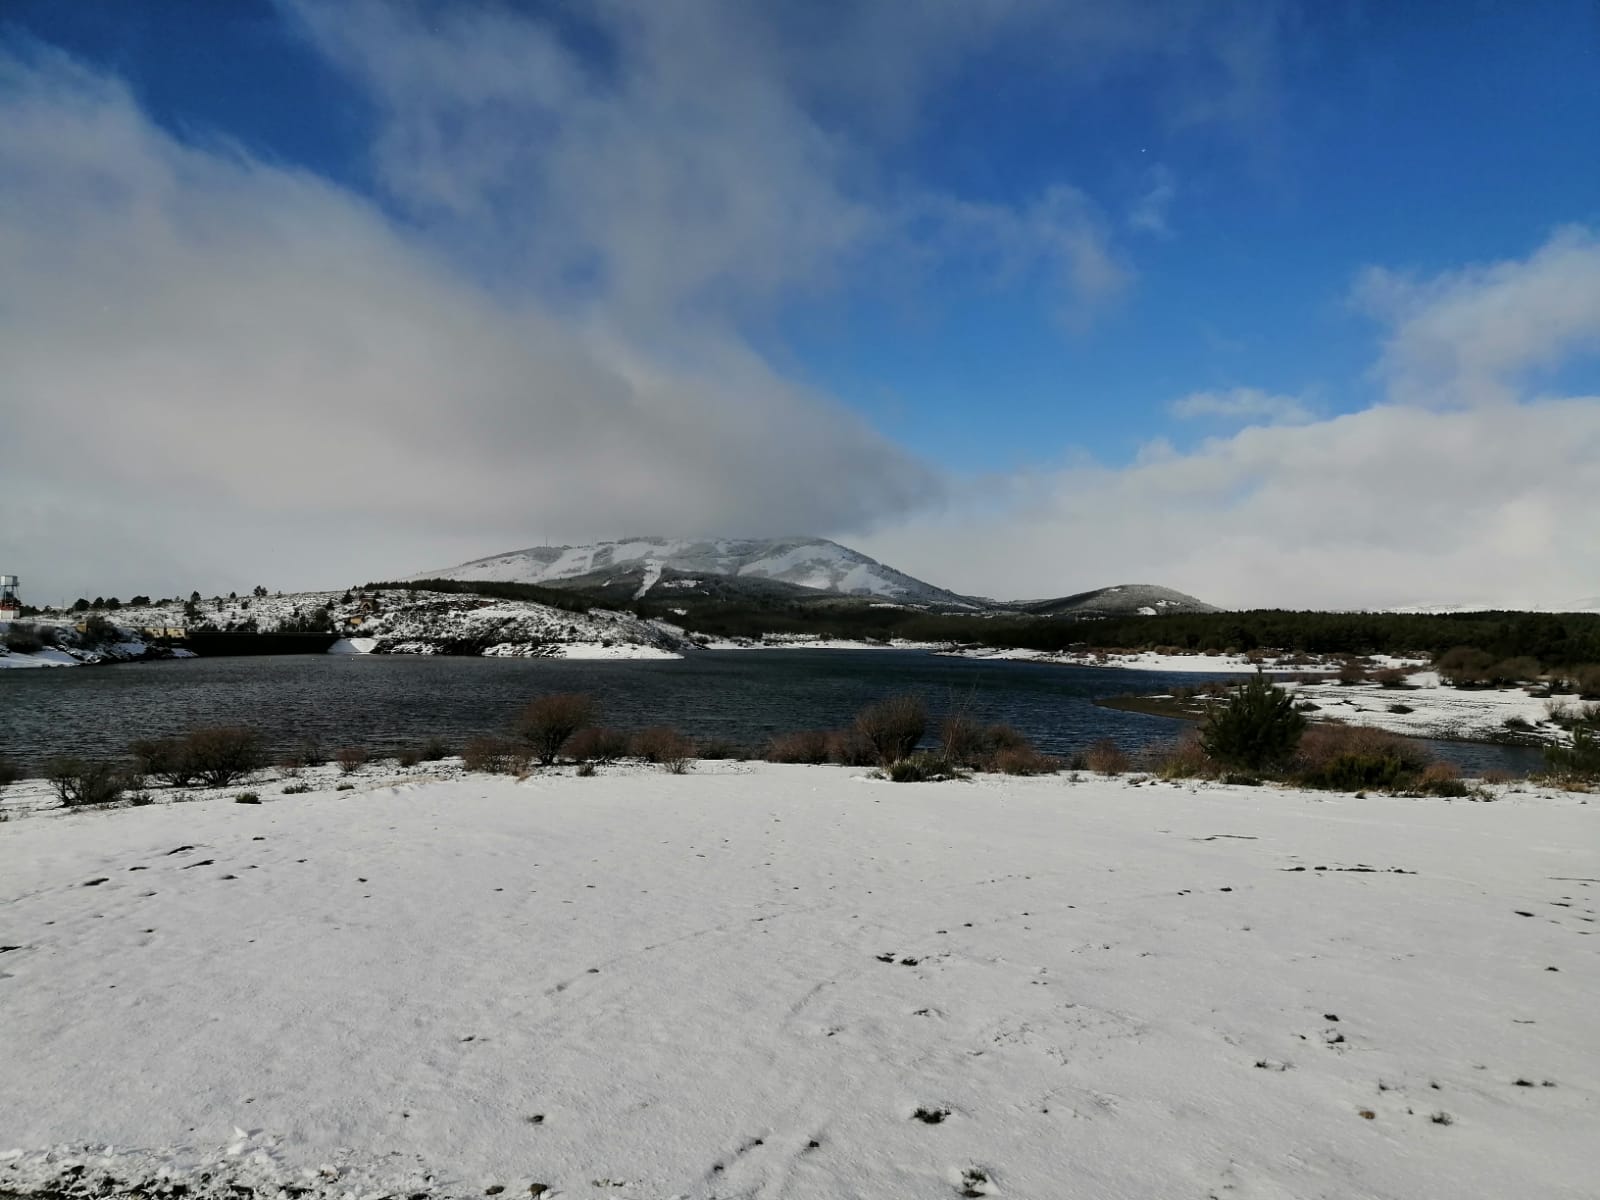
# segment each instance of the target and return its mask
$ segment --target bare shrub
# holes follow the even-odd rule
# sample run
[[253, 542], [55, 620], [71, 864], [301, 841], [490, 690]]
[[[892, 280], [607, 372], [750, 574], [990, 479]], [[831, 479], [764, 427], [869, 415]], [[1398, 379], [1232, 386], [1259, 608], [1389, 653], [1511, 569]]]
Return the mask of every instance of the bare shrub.
[[1439, 760], [1428, 763], [1417, 776], [1413, 785], [1414, 789], [1422, 794], [1455, 798], [1464, 797], [1470, 794], [1470, 790], [1460, 777], [1460, 771], [1454, 764]]
[[806, 730], [777, 735], [769, 743], [764, 755], [765, 761], [776, 763], [821, 764], [829, 762], [831, 734], [824, 730]]
[[369, 751], [363, 746], [345, 746], [337, 750], [335, 754], [335, 760], [342, 775], [349, 775], [355, 773], [369, 761]]
[[417, 751], [418, 760], [422, 762], [433, 762], [442, 760], [450, 756], [452, 752], [450, 743], [443, 736], [435, 735], [425, 740], [422, 745]]
[[529, 754], [526, 746], [519, 742], [493, 735], [485, 735], [469, 739], [463, 749], [463, 764], [466, 771], [518, 775], [525, 773], [529, 765]]
[[1350, 686], [1365, 682], [1369, 676], [1366, 667], [1359, 659], [1345, 659], [1340, 665], [1337, 674], [1338, 681], [1341, 685]]
[[105, 761], [88, 761], [72, 756], [63, 756], [50, 759], [45, 768], [45, 776], [63, 806], [76, 807], [109, 804], [119, 800], [125, 791], [139, 785], [140, 777], [123, 764]]
[[173, 787], [190, 787], [198, 781], [198, 768], [192, 760], [185, 739], [169, 738], [140, 739], [131, 743], [129, 749], [138, 767], [145, 775], [153, 777], [162, 784]]
[[1151, 757], [1151, 767], [1155, 774], [1164, 779], [1207, 777], [1217, 774], [1219, 768], [1205, 751], [1198, 729], [1191, 729], [1178, 739], [1156, 750]]
[[1385, 667], [1373, 673], [1372, 679], [1384, 688], [1392, 689], [1404, 687], [1407, 677], [1407, 673], [1403, 668], [1395, 667]]
[[675, 761], [691, 757], [693, 752], [693, 746], [684, 735], [671, 727], [657, 726], [636, 732], [630, 739], [630, 751], [633, 756], [651, 764], [670, 765]]
[[1088, 769], [1102, 775], [1119, 775], [1133, 770], [1133, 760], [1112, 738], [1102, 738], [1090, 745], [1084, 753], [1084, 763]]
[[1488, 681], [1498, 686], [1511, 686], [1521, 683], [1536, 682], [1541, 678], [1542, 669], [1538, 661], [1530, 657], [1522, 656], [1507, 659], [1494, 664], [1487, 669], [1486, 674]]
[[580, 693], [553, 693], [535, 698], [518, 715], [513, 724], [513, 732], [527, 744], [540, 764], [547, 765], [554, 763], [569, 739], [581, 729], [594, 723], [599, 708], [592, 696]]
[[875, 765], [878, 761], [877, 753], [870, 741], [855, 728], [833, 731], [828, 734], [828, 760], [841, 766], [862, 767]]
[[1459, 688], [1484, 686], [1489, 680], [1489, 670], [1496, 664], [1493, 656], [1484, 651], [1472, 647], [1458, 646], [1437, 657], [1435, 667], [1443, 681]]
[[1432, 761], [1425, 748], [1410, 739], [1373, 727], [1324, 724], [1309, 728], [1301, 739], [1292, 767], [1293, 778], [1304, 786], [1336, 790], [1401, 789], [1411, 786]]
[[629, 734], [619, 730], [592, 726], [577, 731], [568, 741], [565, 748], [568, 757], [580, 763], [608, 764], [626, 756], [631, 748]]
[[1589, 664], [1574, 668], [1571, 674], [1573, 684], [1581, 699], [1600, 701], [1600, 664]]
[[20, 769], [9, 759], [0, 756], [0, 789], [15, 782], [21, 777]]
[[725, 760], [748, 761], [752, 756], [749, 748], [727, 739], [718, 738], [700, 742], [696, 748], [698, 757], [705, 760]]
[[598, 773], [596, 764], [592, 761], [582, 761], [578, 767], [575, 773], [577, 777], [584, 778], [595, 777]]
[[865, 707], [856, 715], [854, 727], [872, 746], [881, 764], [886, 766], [911, 755], [924, 735], [927, 724], [926, 707], [921, 697], [914, 694], [905, 694], [888, 698]]
[[185, 741], [190, 760], [202, 783], [209, 787], [218, 788], [230, 786], [260, 767], [262, 758], [260, 738], [255, 731], [241, 727], [216, 727], [196, 730], [187, 735]]
[[992, 769], [1006, 775], [1027, 776], [1058, 773], [1062, 768], [1062, 763], [1058, 758], [1040, 752], [1030, 745], [1002, 747], [995, 752], [992, 759]]
[[397, 766], [404, 768], [415, 767], [421, 760], [420, 751], [414, 748], [408, 748], [399, 752], [396, 757]]

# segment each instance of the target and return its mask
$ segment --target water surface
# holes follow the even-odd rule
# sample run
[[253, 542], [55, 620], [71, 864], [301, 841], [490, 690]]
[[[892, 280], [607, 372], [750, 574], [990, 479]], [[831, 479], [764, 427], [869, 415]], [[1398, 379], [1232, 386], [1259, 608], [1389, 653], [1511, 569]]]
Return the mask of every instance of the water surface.
[[[471, 735], [503, 729], [518, 709], [534, 696], [550, 691], [584, 691], [599, 698], [604, 723], [628, 729], [667, 723], [697, 736], [760, 746], [777, 732], [845, 726], [861, 705], [894, 693], [919, 692], [935, 718], [962, 707], [982, 721], [1010, 723], [1051, 753], [1066, 754], [1109, 736], [1131, 751], [1169, 740], [1181, 730], [1174, 720], [1098, 708], [1094, 699], [1127, 692], [1160, 692], [1226, 675], [1177, 674], [945, 657], [918, 651], [779, 651], [702, 651], [680, 660], [592, 662], [536, 659], [309, 655], [143, 662], [106, 667], [0, 672], [0, 707], [8, 755], [31, 767], [56, 754], [117, 755], [135, 738], [171, 734], [199, 725], [240, 724], [259, 729], [276, 752], [314, 736], [328, 750], [351, 744], [391, 753], [438, 733], [457, 745]], [[1472, 771], [1494, 766], [1521, 772], [1539, 763], [1537, 752], [1459, 743], [1431, 743], [1437, 752]]]

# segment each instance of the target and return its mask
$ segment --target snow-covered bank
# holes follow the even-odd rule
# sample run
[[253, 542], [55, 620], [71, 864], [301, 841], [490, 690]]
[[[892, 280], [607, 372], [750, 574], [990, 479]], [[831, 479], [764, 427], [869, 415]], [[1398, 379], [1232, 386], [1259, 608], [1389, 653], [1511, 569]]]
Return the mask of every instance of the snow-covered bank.
[[1552, 705], [1575, 704], [1573, 697], [1538, 698], [1523, 688], [1489, 688], [1459, 689], [1442, 685], [1437, 672], [1425, 671], [1409, 675], [1403, 688], [1385, 688], [1376, 684], [1292, 683], [1286, 685], [1299, 699], [1319, 706], [1305, 714], [1310, 718], [1371, 726], [1411, 736], [1474, 741], [1517, 740], [1547, 744], [1569, 744], [1573, 735], [1550, 719]]
[[[15, 622], [0, 622], [0, 670], [82, 666], [155, 659], [195, 657], [188, 651], [150, 643], [133, 630], [119, 628], [114, 635], [115, 641], [91, 641], [69, 623], [30, 620]], [[17, 625], [27, 630], [30, 639], [39, 648], [31, 650], [12, 649], [5, 644], [6, 637]], [[47, 644], [39, 644], [41, 636]]]
[[37, 817], [0, 824], [0, 982], [6, 1069], [0, 1072], [0, 1153], [0, 1191], [69, 1181], [92, 1193], [103, 1169], [125, 1184], [169, 1171], [194, 1199], [292, 1185], [316, 1196], [536, 1194], [663, 1197], [1210, 1196], [1586, 1197], [1593, 1194], [1591, 1134], [1600, 1111], [1600, 1055], [1591, 1024], [1600, 963], [1592, 949], [1600, 842], [1583, 798], [1526, 789], [1485, 804], [1055, 778], [893, 786], [847, 769], [704, 764], [688, 777], [641, 771], [401, 783], [363, 771], [353, 791], [213, 802]]
[[1074, 666], [1100, 667], [1157, 672], [1186, 673], [1250, 674], [1258, 670], [1269, 672], [1336, 672], [1340, 665], [1336, 659], [1316, 659], [1300, 654], [1266, 655], [1253, 658], [1245, 655], [1200, 653], [1178, 654], [1145, 651], [1121, 653], [1096, 650], [1043, 651], [1020, 648], [961, 647], [942, 650], [949, 656], [985, 660], [1022, 661]]
[[944, 651], [949, 647], [947, 643], [918, 642], [905, 639], [876, 640], [829, 638], [815, 635], [795, 634], [767, 634], [759, 638], [729, 638], [700, 640], [699, 644], [705, 649], [718, 650], [784, 650], [807, 649], [848, 650], [905, 650]]

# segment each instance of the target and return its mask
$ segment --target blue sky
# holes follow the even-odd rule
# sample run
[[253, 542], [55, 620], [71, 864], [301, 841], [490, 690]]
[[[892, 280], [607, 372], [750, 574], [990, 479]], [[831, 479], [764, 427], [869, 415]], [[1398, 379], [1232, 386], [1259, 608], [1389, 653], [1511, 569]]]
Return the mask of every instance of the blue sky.
[[[321, 504], [340, 514], [338, 540], [269, 564], [283, 574], [336, 582], [509, 548], [552, 532], [567, 541], [642, 532], [827, 533], [938, 582], [992, 594], [1065, 593], [1133, 573], [1235, 602], [1407, 603], [1491, 590], [1600, 592], [1600, 566], [1545, 481], [1505, 479], [1477, 543], [1442, 535], [1447, 503], [1421, 481], [1377, 502], [1366, 531], [1330, 533], [1320, 547], [1330, 564], [1389, 563], [1383, 585], [1350, 582], [1354, 567], [1328, 565], [1307, 575], [1304, 540], [1252, 515], [1252, 501], [1277, 514], [1258, 448], [1282, 444], [1282, 459], [1349, 437], [1377, 472], [1379, 425], [1413, 410], [1461, 454], [1491, 452], [1500, 428], [1586, 447], [1600, 388], [1600, 15], [1586, 0], [1542, 4], [9, 4], [0, 19], [0, 121], [9, 106], [33, 122], [0, 149], [0, 208], [23, 234], [49, 224], [65, 247], [138, 238], [135, 262], [113, 268], [63, 249], [50, 274], [62, 313], [119, 287], [153, 310], [70, 338], [53, 325], [58, 362], [103, 359], [93, 380], [24, 371], [35, 410], [55, 396], [150, 388], [144, 408], [209, 433], [187, 432], [182, 467], [116, 465], [96, 478], [92, 501], [41, 485], [36, 516], [66, 529], [146, 506], [150, 515], [118, 540], [160, 577], [247, 572], [238, 555], [150, 539], [157, 520], [184, 525], [175, 478], [210, 479], [195, 460], [227, 457], [235, 474], [211, 482], [240, 528], [302, 523]], [[413, 470], [430, 481], [410, 512], [404, 497], [345, 496], [253, 425], [284, 388], [236, 365], [264, 348], [308, 396], [306, 415], [359, 409], [363, 421], [332, 434], [350, 457], [351, 475]], [[1142, 525], [1105, 533], [1085, 497], [1132, 492], [1145, 520], [1215, 508], [1228, 556], [1175, 556], [1168, 535]], [[199, 337], [196, 314], [238, 306], [255, 344], [225, 354], [227, 334]], [[1403, 545], [1385, 544], [1379, 512], [1443, 504]], [[188, 407], [240, 393], [232, 424], [187, 419]], [[142, 181], [117, 201], [83, 183], [86, 158], [107, 177]], [[1504, 569], [1477, 577], [1484, 544], [1504, 547]], [[1064, 537], [1078, 550], [1072, 565], [1037, 565]], [[322, 321], [293, 297], [345, 297]], [[1373, 479], [1338, 479], [1318, 513]], [[51, 558], [32, 540], [0, 551]], [[134, 356], [160, 368], [118, 376]]]

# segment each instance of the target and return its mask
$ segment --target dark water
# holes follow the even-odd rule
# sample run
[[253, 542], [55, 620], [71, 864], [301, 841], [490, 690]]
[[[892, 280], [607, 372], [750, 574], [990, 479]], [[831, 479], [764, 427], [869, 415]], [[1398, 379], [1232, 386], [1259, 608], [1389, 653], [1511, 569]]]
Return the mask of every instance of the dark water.
[[[604, 723], [628, 729], [668, 723], [700, 738], [719, 737], [758, 747], [776, 732], [844, 726], [864, 703], [908, 690], [923, 695], [934, 718], [961, 706], [983, 721], [1011, 723], [1047, 752], [1069, 753], [1109, 735], [1130, 751], [1166, 741], [1181, 731], [1176, 721], [1096, 707], [1094, 699], [1127, 692], [1155, 692], [1220, 677], [958, 659], [911, 651], [701, 651], [682, 660], [605, 662], [396, 656], [292, 656], [147, 662], [104, 667], [0, 672], [0, 752], [33, 767], [55, 754], [117, 755], [135, 738], [175, 733], [198, 725], [241, 724], [261, 730], [273, 750], [285, 750], [312, 736], [328, 749], [357, 744], [378, 751], [401, 749], [437, 733], [458, 744], [468, 736], [502, 729], [521, 705], [545, 691], [584, 691], [599, 697]], [[1473, 744], [1433, 743], [1436, 752], [1471, 771], [1494, 767], [1521, 772], [1539, 764], [1536, 752]]]

